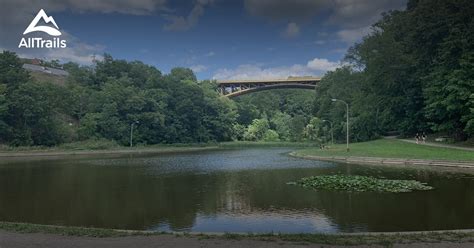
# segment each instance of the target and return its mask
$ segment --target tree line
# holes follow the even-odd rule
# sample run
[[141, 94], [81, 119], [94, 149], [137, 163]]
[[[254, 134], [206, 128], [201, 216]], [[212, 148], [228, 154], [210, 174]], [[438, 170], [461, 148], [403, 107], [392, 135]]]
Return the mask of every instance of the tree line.
[[230, 100], [219, 97], [212, 82], [208, 81], [198, 82], [193, 72], [185, 68], [175, 68], [168, 74], [164, 75], [157, 69], [137, 61], [115, 60], [108, 54], [92, 68], [71, 63], [62, 65], [70, 74], [63, 85], [36, 80], [23, 69], [21, 60], [13, 53], [4, 51], [0, 56], [0, 142], [12, 145], [56, 145], [67, 142], [99, 138], [111, 140], [123, 145], [128, 144], [128, 140], [131, 124], [136, 122], [135, 142], [148, 144], [167, 143], [186, 143], [231, 140], [232, 126], [236, 118], [236, 110]]
[[250, 140], [261, 139], [275, 139], [297, 141], [306, 140], [324, 142], [328, 142], [331, 122], [335, 139], [341, 142], [345, 140], [346, 107], [338, 101], [333, 103], [334, 98], [347, 102], [350, 106], [350, 137], [352, 141], [364, 141], [374, 139], [384, 135], [412, 136], [424, 132], [450, 136], [457, 140], [465, 140], [474, 137], [474, 2], [467, 0], [409, 0], [406, 10], [384, 13], [380, 21], [372, 25], [370, 34], [364, 37], [361, 42], [353, 45], [346, 54], [341, 68], [326, 73], [312, 95], [301, 92], [296, 94], [272, 92], [252, 94], [237, 100], [239, 114], [237, 127], [245, 129], [245, 125], [249, 125], [241, 138]]
[[387, 13], [372, 28], [372, 32], [348, 50], [342, 67], [325, 74], [315, 91], [295, 90], [279, 90], [259, 92], [238, 97], [232, 100], [218, 96], [216, 82], [208, 80], [198, 81], [192, 70], [185, 68], [173, 68], [169, 74], [163, 74], [156, 68], [140, 62], [115, 59], [107, 54], [92, 66], [80, 66], [74, 63], [59, 65], [57, 61], [51, 61], [56, 67], [61, 66], [70, 73], [64, 83], [51, 82], [36, 79], [22, 68], [22, 61], [16, 54], [6, 51], [0, 54], [0, 143], [12, 145], [51, 145], [91, 139], [108, 139], [123, 145], [127, 145], [131, 124], [136, 123], [134, 135], [137, 143], [149, 144], [168, 143], [190, 143], [237, 140], [296, 141], [329, 142], [332, 131], [337, 142], [345, 139], [346, 112], [345, 105], [331, 101], [334, 97], [350, 104], [350, 132], [352, 141], [370, 140], [386, 134], [413, 135], [418, 132], [433, 132], [452, 136], [458, 140], [472, 138], [474, 134], [474, 29], [474, 2], [467, 0], [409, 0], [406, 10]]

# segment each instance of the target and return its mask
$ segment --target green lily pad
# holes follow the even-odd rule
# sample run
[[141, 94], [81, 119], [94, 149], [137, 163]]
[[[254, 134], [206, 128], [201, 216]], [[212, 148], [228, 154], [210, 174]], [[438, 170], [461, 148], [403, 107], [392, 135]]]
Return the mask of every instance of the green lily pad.
[[310, 188], [324, 190], [346, 191], [351, 192], [385, 192], [396, 193], [411, 192], [417, 190], [431, 190], [434, 188], [424, 183], [414, 180], [400, 180], [380, 179], [366, 176], [340, 175], [326, 175], [322, 176], [315, 176], [302, 178], [295, 182], [289, 182], [288, 184], [298, 185], [306, 188]]

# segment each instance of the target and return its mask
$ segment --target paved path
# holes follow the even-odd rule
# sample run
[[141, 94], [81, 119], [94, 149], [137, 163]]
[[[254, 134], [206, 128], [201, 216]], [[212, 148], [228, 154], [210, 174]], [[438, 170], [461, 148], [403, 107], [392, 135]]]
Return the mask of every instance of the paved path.
[[[427, 143], [419, 143], [419, 145], [423, 145], [437, 147], [450, 148], [454, 149], [470, 151], [474, 151], [474, 148], [470, 147], [464, 147], [453, 145], [441, 143], [425, 142]], [[412, 143], [416, 144], [416, 141], [411, 139], [398, 139], [398, 140], [410, 143]]]
[[[74, 247], [75, 248], [138, 248], [153, 248], [178, 247], [183, 248], [206, 247], [215, 248], [219, 247], [234, 248], [247, 247], [251, 248], [260, 247], [296, 248], [309, 247], [325, 248], [334, 247], [343, 247], [323, 244], [314, 244], [302, 242], [289, 242], [278, 240], [263, 241], [250, 239], [238, 239], [240, 240], [219, 238], [201, 239], [193, 236], [185, 237], [177, 237], [173, 235], [132, 236], [122, 237], [101, 238], [87, 237], [65, 236], [54, 234], [32, 233], [29, 234], [21, 233], [8, 232], [0, 230], [0, 248], [31, 248], [35, 247], [54, 248]], [[388, 247], [404, 248], [448, 248], [453, 247], [466, 248], [470, 248], [474, 247], [472, 240], [460, 240], [460, 242], [444, 242], [422, 243], [400, 244], [391, 245]], [[386, 247], [389, 245], [376, 245], [372, 244], [370, 245], [349, 246], [354, 248], [361, 247], [369, 247], [373, 248]]]
[[474, 169], [474, 161], [457, 161], [437, 160], [415, 159], [392, 158], [378, 157], [367, 157], [345, 156], [322, 156], [308, 155], [300, 154], [296, 152], [292, 152], [288, 155], [292, 156], [305, 159], [324, 161], [340, 162], [358, 164], [390, 165], [413, 166], [434, 166], [467, 169], [471, 170]]

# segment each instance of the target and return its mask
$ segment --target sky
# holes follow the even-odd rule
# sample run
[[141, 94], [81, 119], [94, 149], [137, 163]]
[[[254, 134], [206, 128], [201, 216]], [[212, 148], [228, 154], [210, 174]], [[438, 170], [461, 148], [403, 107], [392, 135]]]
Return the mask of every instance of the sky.
[[[83, 65], [91, 65], [93, 57], [100, 59], [104, 53], [109, 53], [115, 58], [129, 61], [138, 60], [156, 67], [165, 74], [175, 67], [187, 67], [192, 69], [199, 79], [256, 79], [285, 78], [289, 76], [322, 76], [326, 71], [335, 69], [341, 62], [347, 49], [370, 32], [370, 26], [381, 18], [381, 14], [393, 10], [401, 10], [405, 8], [406, 0], [195, 0], [191, 1], [179, 0], [44, 0], [40, 1], [26, 0], [0, 0], [0, 50], [15, 51], [20, 57], [48, 59], [58, 59], [62, 62], [76, 62]], [[38, 31], [24, 35], [22, 34], [41, 8], [47, 15], [53, 17], [62, 34], [59, 38], [67, 40], [67, 48], [17, 48], [22, 37], [41, 37], [48, 38], [48, 35]]]

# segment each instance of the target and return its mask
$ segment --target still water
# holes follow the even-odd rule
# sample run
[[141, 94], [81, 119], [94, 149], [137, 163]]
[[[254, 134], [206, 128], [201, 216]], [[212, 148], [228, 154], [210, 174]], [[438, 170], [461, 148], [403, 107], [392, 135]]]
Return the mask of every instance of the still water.
[[[35, 160], [0, 161], [0, 221], [24, 222], [76, 226], [145, 230], [215, 232], [283, 232], [288, 233], [317, 232], [405, 231], [474, 228], [474, 175], [422, 169], [407, 169], [352, 165], [296, 159], [286, 155], [292, 149], [278, 148], [222, 150], [186, 153], [143, 155], [120, 155], [75, 157]], [[400, 194], [386, 193], [352, 193], [321, 191], [300, 188], [286, 183], [306, 176], [338, 173], [358, 175], [368, 175], [393, 179], [415, 179], [434, 186], [435, 190]]]

